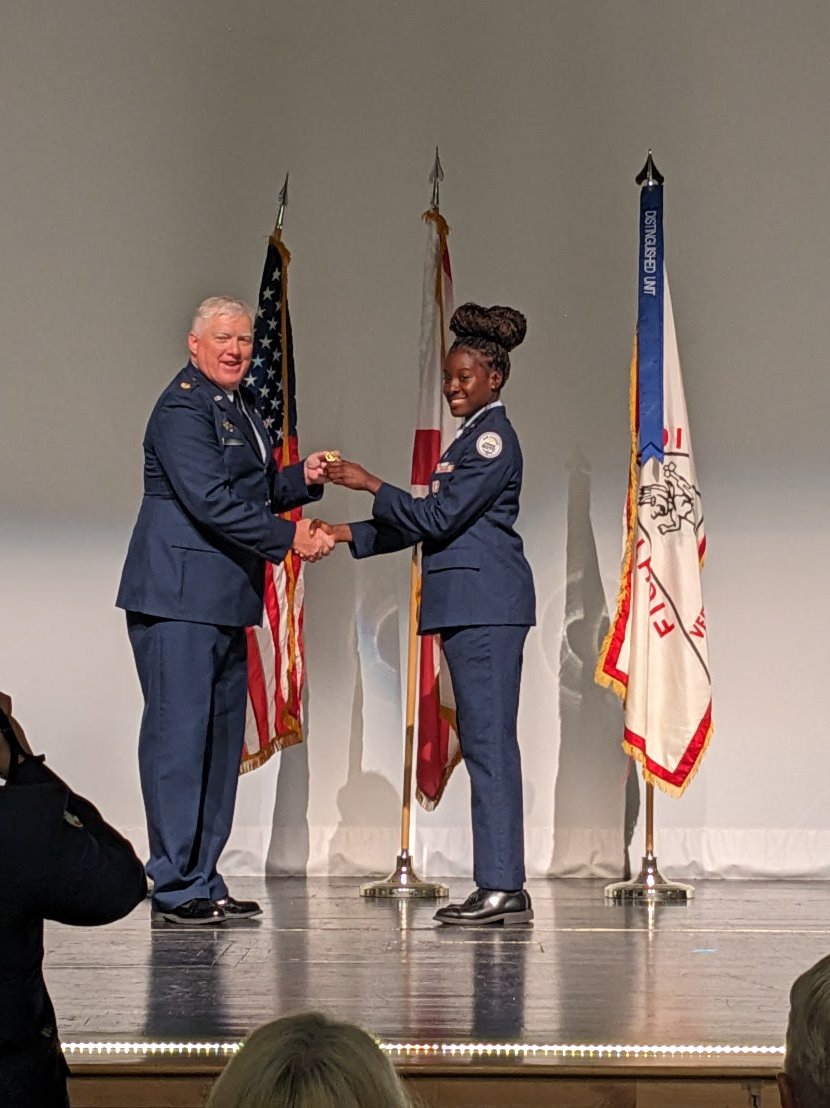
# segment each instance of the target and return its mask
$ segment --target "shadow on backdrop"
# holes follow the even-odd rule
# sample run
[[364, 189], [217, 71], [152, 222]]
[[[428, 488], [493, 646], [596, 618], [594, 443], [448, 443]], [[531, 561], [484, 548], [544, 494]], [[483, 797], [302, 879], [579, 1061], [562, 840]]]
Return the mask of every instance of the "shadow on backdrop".
[[[399, 659], [399, 626], [396, 608], [380, 616], [375, 634], [367, 637], [364, 648], [372, 653], [365, 667], [360, 642], [355, 643], [355, 684], [350, 726], [347, 779], [336, 795], [340, 821], [329, 846], [329, 874], [349, 875], [371, 871], [383, 874], [393, 867], [397, 851], [397, 841], [393, 839], [386, 843], [377, 835], [376, 828], [395, 828], [400, 825], [401, 802], [399, 793], [382, 773], [363, 770], [364, 740], [367, 723], [364, 712], [364, 670], [374, 671], [376, 662], [395, 656]], [[400, 735], [389, 735], [389, 741], [402, 742]]]
[[630, 870], [629, 847], [639, 808], [639, 789], [633, 765], [620, 747], [623, 725], [619, 702], [613, 692], [596, 684], [594, 677], [596, 661], [610, 622], [598, 564], [596, 544], [590, 516], [590, 463], [577, 446], [569, 462], [565, 605], [560, 652], [560, 745], [554, 797], [554, 836], [551, 869], [555, 876], [592, 876], [615, 877]]
[[[265, 873], [269, 876], [306, 876], [310, 852], [308, 813], [309, 793], [309, 761], [307, 737], [303, 742], [288, 748], [277, 755], [280, 759], [277, 780], [270, 841], [267, 851]], [[309, 735], [309, 706], [308, 685], [307, 681], [303, 693], [304, 734]]]

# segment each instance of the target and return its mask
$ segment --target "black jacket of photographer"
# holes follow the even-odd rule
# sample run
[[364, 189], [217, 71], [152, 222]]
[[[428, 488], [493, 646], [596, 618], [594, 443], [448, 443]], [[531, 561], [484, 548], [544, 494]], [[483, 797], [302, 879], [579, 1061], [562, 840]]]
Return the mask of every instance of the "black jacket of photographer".
[[[0, 1090], [8, 1099], [13, 1090], [3, 1088], [3, 1074], [10, 1075], [17, 1069], [16, 1061], [48, 1049], [57, 1056], [62, 1073], [65, 1069], [59, 1050], [54, 1010], [43, 978], [43, 923], [47, 919], [81, 927], [109, 923], [129, 913], [147, 894], [144, 869], [128, 841], [106, 823], [93, 804], [75, 794], [38, 757], [26, 756], [19, 762], [13, 757], [7, 782], [0, 790]], [[7, 736], [10, 731], [7, 718], [0, 710], [0, 725]]]

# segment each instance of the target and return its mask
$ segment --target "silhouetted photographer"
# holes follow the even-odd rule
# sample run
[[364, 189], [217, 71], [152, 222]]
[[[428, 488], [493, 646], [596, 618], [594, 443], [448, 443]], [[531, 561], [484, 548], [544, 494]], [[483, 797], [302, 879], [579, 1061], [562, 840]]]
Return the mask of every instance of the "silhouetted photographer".
[[67, 1067], [61, 1051], [54, 1011], [42, 974], [44, 919], [80, 926], [107, 924], [128, 914], [147, 894], [143, 867], [128, 841], [107, 824], [92, 804], [75, 794], [31, 751], [20, 724], [13, 718], [10, 696], [0, 692], [0, 1104], [5, 1108], [64, 1108], [68, 1103], [66, 1084]]

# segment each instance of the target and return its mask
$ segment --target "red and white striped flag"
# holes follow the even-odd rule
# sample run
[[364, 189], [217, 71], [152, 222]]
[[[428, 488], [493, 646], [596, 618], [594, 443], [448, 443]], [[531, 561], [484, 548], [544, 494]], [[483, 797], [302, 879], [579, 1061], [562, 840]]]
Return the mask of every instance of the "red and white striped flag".
[[[248, 704], [241, 773], [262, 765], [274, 752], [303, 741], [302, 698], [304, 679], [303, 635], [304, 589], [302, 560], [291, 551], [280, 565], [267, 564], [263, 627], [248, 628]], [[291, 255], [277, 233], [270, 238], [263, 271], [256, 314], [254, 351], [250, 371], [244, 382], [252, 392], [269, 434], [276, 464], [279, 468], [299, 461], [293, 340], [288, 304], [288, 269]], [[301, 519], [301, 508], [282, 514], [286, 520]]]
[[[419, 356], [420, 369], [418, 416], [414, 440], [410, 491], [417, 496], [427, 496], [432, 475], [442, 453], [454, 438], [458, 423], [450, 414], [442, 393], [443, 364], [450, 341], [449, 323], [453, 312], [452, 276], [447, 241], [450, 228], [436, 209], [424, 213], [427, 230]], [[450, 677], [443, 659], [439, 635], [424, 635], [419, 638], [419, 703], [416, 773], [416, 796], [422, 806], [431, 811], [439, 802], [451, 772], [460, 759], [460, 748], [455, 728], [455, 710]]]
[[700, 573], [706, 546], [702, 505], [695, 468], [670, 297], [663, 259], [662, 184], [641, 189], [641, 210], [638, 329], [631, 367], [631, 451], [622, 578], [616, 614], [602, 649], [596, 671], [597, 682], [612, 687], [623, 698], [625, 713], [623, 749], [641, 763], [645, 779], [671, 795], [681, 795], [697, 770], [713, 731], [707, 632]]

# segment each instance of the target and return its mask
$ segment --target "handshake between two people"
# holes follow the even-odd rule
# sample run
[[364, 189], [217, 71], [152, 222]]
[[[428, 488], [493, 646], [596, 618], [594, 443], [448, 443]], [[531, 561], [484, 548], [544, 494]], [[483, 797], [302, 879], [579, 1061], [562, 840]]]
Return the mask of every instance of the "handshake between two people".
[[[304, 461], [304, 477], [307, 485], [332, 483], [343, 487], [376, 493], [382, 482], [357, 463], [341, 458], [339, 451], [318, 451], [309, 455]], [[351, 527], [347, 524], [331, 524], [317, 518], [304, 519], [297, 522], [292, 550], [304, 561], [315, 562], [330, 554], [337, 543], [350, 542], [352, 538]]]

